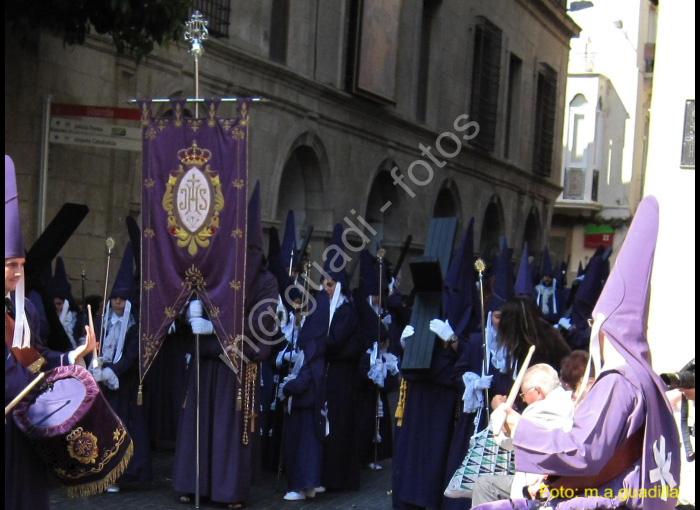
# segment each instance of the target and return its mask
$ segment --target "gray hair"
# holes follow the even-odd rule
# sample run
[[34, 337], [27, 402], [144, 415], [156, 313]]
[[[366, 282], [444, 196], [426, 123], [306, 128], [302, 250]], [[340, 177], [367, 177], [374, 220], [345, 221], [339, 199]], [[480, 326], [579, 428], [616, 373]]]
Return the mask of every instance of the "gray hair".
[[541, 363], [532, 366], [526, 370], [523, 380], [522, 387], [528, 388], [539, 387], [546, 396], [547, 394], [561, 385], [558, 375], [555, 369], [547, 364]]

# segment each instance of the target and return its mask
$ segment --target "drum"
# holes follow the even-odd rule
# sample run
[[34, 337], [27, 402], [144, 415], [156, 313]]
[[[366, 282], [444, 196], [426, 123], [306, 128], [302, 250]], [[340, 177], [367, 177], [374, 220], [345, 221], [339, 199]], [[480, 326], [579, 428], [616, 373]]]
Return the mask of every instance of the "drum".
[[33, 396], [18, 404], [13, 413], [15, 423], [33, 445], [45, 464], [66, 488], [70, 497], [81, 497], [96, 494], [113, 485], [123, 473], [133, 453], [133, 443], [124, 425], [108, 404], [91, 374], [80, 366], [74, 365], [55, 368], [47, 372], [46, 382]]

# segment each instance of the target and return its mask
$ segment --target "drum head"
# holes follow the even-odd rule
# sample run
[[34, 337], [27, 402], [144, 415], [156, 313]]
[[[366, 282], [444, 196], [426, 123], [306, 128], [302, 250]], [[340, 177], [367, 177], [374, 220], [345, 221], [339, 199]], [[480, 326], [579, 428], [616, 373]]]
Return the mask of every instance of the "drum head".
[[27, 412], [29, 421], [37, 427], [51, 427], [60, 426], [72, 417], [85, 398], [86, 394], [86, 389], [82, 383], [78, 380], [73, 378], [66, 378], [54, 381], [47, 389], [37, 397], [33, 404], [28, 407]]

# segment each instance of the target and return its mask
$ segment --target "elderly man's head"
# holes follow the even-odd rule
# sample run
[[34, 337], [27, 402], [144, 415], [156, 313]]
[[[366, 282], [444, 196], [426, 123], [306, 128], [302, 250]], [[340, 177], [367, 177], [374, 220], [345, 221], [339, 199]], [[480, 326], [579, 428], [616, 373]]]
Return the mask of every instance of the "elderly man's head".
[[536, 364], [528, 369], [525, 373], [521, 387], [521, 396], [524, 402], [528, 405], [545, 398], [553, 390], [560, 387], [560, 381], [556, 370], [547, 364]]

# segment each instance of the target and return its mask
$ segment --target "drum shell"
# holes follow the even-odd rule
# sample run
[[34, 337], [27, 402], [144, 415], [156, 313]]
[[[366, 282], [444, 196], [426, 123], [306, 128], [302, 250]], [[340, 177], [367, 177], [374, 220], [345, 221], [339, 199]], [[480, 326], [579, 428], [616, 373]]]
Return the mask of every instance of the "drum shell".
[[[133, 443], [123, 423], [110, 407], [91, 374], [80, 366], [75, 365], [55, 368], [47, 372], [46, 384], [29, 399], [18, 404], [12, 415], [18, 427], [30, 441], [45, 464], [66, 488], [71, 497], [89, 496], [103, 491], [117, 480], [124, 472], [133, 452]], [[66, 419], [51, 420], [51, 406], [46, 403], [49, 396], [53, 397], [52, 403], [64, 399], [67, 406], [74, 399], [79, 399], [75, 408]], [[66, 392], [68, 387], [76, 388], [76, 382], [80, 384], [81, 391]], [[38, 423], [44, 419], [47, 423]], [[57, 395], [50, 395], [55, 390]], [[70, 384], [64, 382], [71, 379]], [[45, 417], [38, 421], [37, 417]]]

